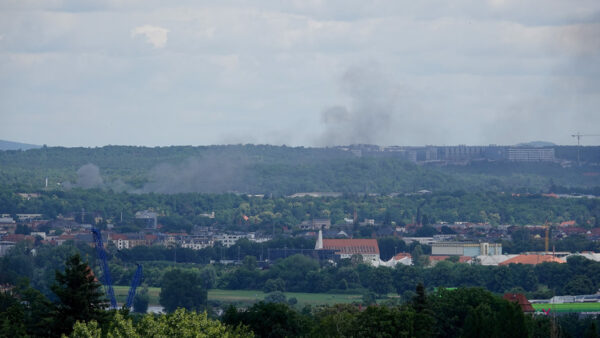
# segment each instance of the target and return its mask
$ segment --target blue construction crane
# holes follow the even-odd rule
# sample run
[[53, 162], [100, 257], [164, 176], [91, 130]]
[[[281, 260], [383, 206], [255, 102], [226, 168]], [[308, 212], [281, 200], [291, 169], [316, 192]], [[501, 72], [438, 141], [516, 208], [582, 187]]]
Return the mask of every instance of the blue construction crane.
[[132, 305], [136, 290], [140, 283], [142, 278], [142, 266], [141, 264], [137, 264], [137, 268], [132, 281], [131, 287], [130, 287], [128, 296], [126, 304], [124, 308], [129, 309]]
[[106, 293], [111, 305], [110, 306], [111, 309], [117, 309], [117, 303], [115, 298], [114, 291], [112, 285], [112, 280], [109, 269], [107, 261], [101, 234], [99, 229], [95, 228], [92, 228], [92, 231], [95, 242], [98, 259], [99, 259], [103, 269], [103, 283]]
[[[111, 305], [110, 306], [111, 309], [117, 309], [117, 304], [112, 284], [112, 280], [109, 269], [100, 230], [96, 228], [92, 228], [92, 231], [95, 243], [98, 259], [99, 259], [103, 269], [103, 284]], [[137, 287], [140, 283], [142, 278], [142, 268], [141, 264], [137, 264], [137, 268], [133, 278], [126, 303], [123, 308], [130, 309]]]

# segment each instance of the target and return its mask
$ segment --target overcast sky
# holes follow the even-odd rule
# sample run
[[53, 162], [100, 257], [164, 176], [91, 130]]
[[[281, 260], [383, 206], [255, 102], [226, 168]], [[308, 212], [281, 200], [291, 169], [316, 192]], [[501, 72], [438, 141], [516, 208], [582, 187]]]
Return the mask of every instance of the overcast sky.
[[[541, 140], [574, 145], [573, 132], [600, 135], [600, 1], [554, 0], [393, 1], [309, 0], [287, 1], [203, 1], [0, 0], [0, 139], [30, 143], [67, 146], [138, 145], [187, 145], [259, 143], [313, 146], [358, 143], [389, 145], [513, 144], [526, 141]], [[583, 137], [582, 144], [600, 144], [600, 137]]]

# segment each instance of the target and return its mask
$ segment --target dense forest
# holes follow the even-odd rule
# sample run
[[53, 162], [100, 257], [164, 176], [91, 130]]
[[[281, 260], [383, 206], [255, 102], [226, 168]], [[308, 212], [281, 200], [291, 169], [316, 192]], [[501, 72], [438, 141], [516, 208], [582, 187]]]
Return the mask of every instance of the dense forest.
[[[0, 151], [0, 185], [26, 190], [44, 189], [47, 177], [51, 191], [79, 187], [88, 188], [93, 187], [117, 191], [166, 193], [199, 192], [219, 193], [226, 192], [284, 195], [313, 191], [351, 193], [403, 193], [426, 189], [436, 191], [452, 191], [460, 189], [482, 191], [537, 192], [546, 191], [553, 186], [586, 189], [600, 186], [597, 167], [590, 164], [563, 167], [557, 163], [521, 163], [477, 161], [459, 165], [444, 165], [438, 164], [418, 165], [393, 156], [376, 156], [367, 154], [357, 158], [353, 153], [335, 148], [314, 148], [256, 145], [155, 147], [108, 146], [99, 148], [77, 148], [45, 147], [23, 151]], [[573, 154], [572, 149], [565, 147], [560, 153]], [[598, 152], [586, 148], [585, 154]]]

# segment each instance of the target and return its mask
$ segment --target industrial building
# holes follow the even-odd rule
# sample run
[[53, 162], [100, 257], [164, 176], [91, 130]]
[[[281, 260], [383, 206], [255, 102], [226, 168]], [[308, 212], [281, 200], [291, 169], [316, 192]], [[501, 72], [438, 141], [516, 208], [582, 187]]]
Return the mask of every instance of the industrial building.
[[458, 242], [437, 242], [432, 244], [432, 255], [464, 256], [474, 257], [484, 255], [486, 256], [491, 255], [502, 255], [502, 245], [499, 243], [480, 243]]
[[380, 253], [377, 241], [376, 239], [323, 239], [321, 230], [320, 229], [317, 241], [315, 246], [315, 250], [331, 250], [342, 259], [348, 259], [355, 255], [362, 256], [363, 262], [375, 265], [380, 263]]
[[555, 161], [555, 152], [553, 148], [523, 148], [519, 147], [517, 148], [509, 148], [507, 152], [507, 158], [509, 161], [530, 162], [551, 161]]

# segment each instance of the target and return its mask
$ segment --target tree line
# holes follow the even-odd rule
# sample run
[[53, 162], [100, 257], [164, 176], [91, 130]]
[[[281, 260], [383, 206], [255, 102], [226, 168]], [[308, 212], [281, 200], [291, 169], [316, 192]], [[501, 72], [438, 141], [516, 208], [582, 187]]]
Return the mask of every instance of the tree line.
[[[210, 318], [205, 301], [206, 293], [202, 281], [179, 269], [172, 270], [165, 277], [165, 285], [160, 296], [168, 314], [155, 315], [130, 313], [128, 309], [107, 309], [107, 302], [103, 295], [102, 288], [87, 262], [77, 254], [67, 257], [63, 270], [56, 270], [52, 290], [55, 300], [50, 300], [37, 290], [30, 287], [27, 278], [0, 293], [0, 336], [13, 337], [163, 337], [168, 336], [189, 337], [445, 337], [547, 337], [553, 334], [598, 337], [598, 317], [579, 318], [570, 316], [554, 321], [550, 317], [526, 316], [518, 304], [500, 298], [481, 288], [440, 289], [428, 294], [423, 284], [419, 283], [409, 299], [398, 304], [391, 302], [378, 305], [338, 305], [297, 309], [274, 298], [269, 302], [260, 302], [243, 311], [230, 306], [218, 320]], [[196, 297], [190, 301], [186, 297]]]
[[[577, 225], [588, 228], [598, 226], [600, 221], [600, 199], [581, 199], [553, 198], [540, 195], [516, 195], [493, 192], [476, 192], [468, 193], [464, 191], [444, 192], [421, 195], [374, 196], [366, 195], [346, 195], [339, 197], [325, 197], [321, 198], [251, 197], [240, 194], [142, 194], [116, 193], [111, 191], [78, 189], [67, 191], [54, 191], [42, 192], [39, 198], [25, 199], [16, 194], [16, 190], [0, 187], [0, 198], [1, 212], [10, 214], [25, 213], [38, 213], [51, 220], [59, 216], [73, 216], [78, 222], [93, 223], [100, 217], [100, 228], [108, 222], [114, 224], [116, 230], [124, 232], [141, 230], [144, 226], [135, 220], [135, 211], [152, 209], [158, 212], [163, 231], [190, 231], [196, 226], [215, 226], [232, 230], [281, 232], [285, 227], [289, 229], [304, 221], [316, 218], [328, 218], [334, 224], [347, 224], [346, 218], [352, 221], [356, 211], [357, 221], [372, 219], [380, 225], [432, 224], [439, 222], [464, 222], [523, 225], [530, 224], [558, 223], [575, 219]], [[215, 217], [211, 218], [201, 215], [215, 211]], [[349, 231], [359, 231], [350, 224]]]
[[[577, 256], [569, 257], [566, 264], [546, 263], [535, 265], [512, 264], [507, 266], [486, 266], [459, 263], [455, 260], [443, 261], [431, 267], [427, 267], [428, 256], [420, 245], [412, 245], [413, 266], [398, 265], [393, 268], [383, 266], [375, 267], [362, 263], [359, 256], [343, 260], [336, 264], [321, 262], [302, 255], [295, 255], [276, 261], [267, 268], [258, 264], [256, 256], [247, 256], [237, 265], [208, 264], [195, 262], [151, 261], [142, 262], [144, 266], [144, 283], [149, 286], [164, 287], [165, 276], [176, 268], [190, 274], [203, 283], [202, 287], [206, 289], [216, 288], [238, 290], [288, 291], [292, 292], [373, 294], [376, 298], [385, 298], [388, 293], [395, 293], [407, 299], [417, 283], [423, 283], [429, 291], [439, 287], [481, 287], [497, 294], [508, 292], [525, 293], [529, 298], [544, 299], [557, 295], [593, 294], [600, 288], [600, 263]], [[68, 243], [57, 247], [41, 246], [35, 249], [35, 254], [23, 244], [18, 245], [0, 259], [0, 283], [16, 284], [22, 276], [29, 278], [33, 287], [52, 299], [52, 286], [55, 271], [64, 269], [64, 261], [70, 256], [78, 252], [89, 260], [92, 271], [100, 271], [93, 248], [83, 243]], [[125, 261], [117, 255], [110, 256], [109, 264], [114, 283], [118, 285], [129, 285], [138, 261]]]

